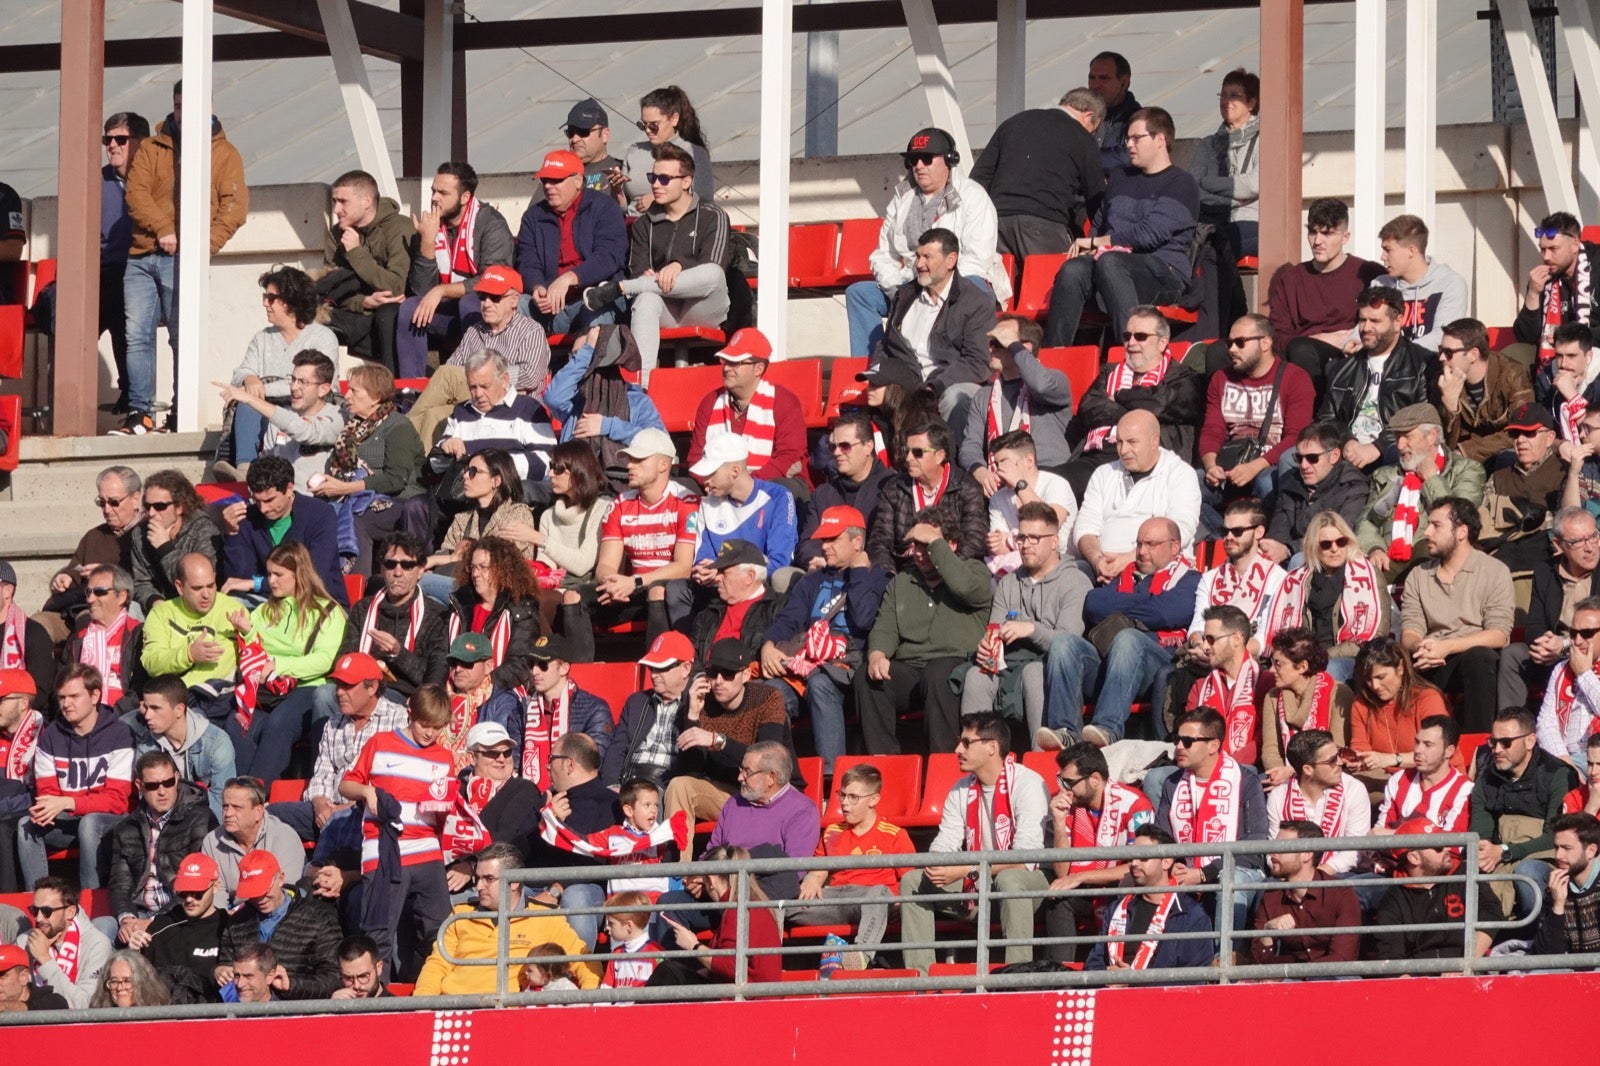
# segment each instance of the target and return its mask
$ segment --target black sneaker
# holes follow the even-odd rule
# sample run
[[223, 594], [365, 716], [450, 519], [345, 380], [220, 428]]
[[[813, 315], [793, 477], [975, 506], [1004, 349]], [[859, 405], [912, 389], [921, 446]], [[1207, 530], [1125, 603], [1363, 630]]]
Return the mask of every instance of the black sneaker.
[[107, 435], [144, 435], [158, 432], [153, 418], [147, 413], [136, 411], [131, 411], [120, 426], [110, 431]]
[[585, 289], [583, 293], [583, 302], [586, 308], [592, 311], [600, 311], [614, 303], [621, 297], [622, 293], [619, 282], [607, 281]]
[[166, 415], [165, 419], [159, 432], [172, 433], [177, 431], [177, 421], [175, 408], [169, 410]]

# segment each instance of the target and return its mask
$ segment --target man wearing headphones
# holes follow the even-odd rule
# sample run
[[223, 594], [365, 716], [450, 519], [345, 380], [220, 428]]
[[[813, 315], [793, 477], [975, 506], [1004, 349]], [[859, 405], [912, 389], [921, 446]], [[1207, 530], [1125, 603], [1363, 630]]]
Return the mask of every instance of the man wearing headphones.
[[884, 338], [883, 322], [896, 290], [915, 279], [916, 248], [922, 235], [936, 226], [954, 233], [959, 243], [958, 273], [1004, 302], [1011, 296], [1011, 284], [996, 253], [997, 221], [995, 208], [984, 188], [956, 170], [962, 159], [949, 132], [931, 126], [913, 134], [903, 155], [906, 174], [887, 209], [876, 248], [869, 260], [875, 280], [854, 283], [845, 291], [851, 355], [872, 355]]

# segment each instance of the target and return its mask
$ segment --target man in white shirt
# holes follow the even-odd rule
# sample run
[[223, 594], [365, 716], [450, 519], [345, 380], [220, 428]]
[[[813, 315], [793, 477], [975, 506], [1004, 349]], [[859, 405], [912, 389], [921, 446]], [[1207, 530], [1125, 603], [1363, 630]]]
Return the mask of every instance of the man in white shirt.
[[1198, 522], [1201, 498], [1196, 470], [1160, 444], [1160, 426], [1153, 413], [1137, 409], [1123, 416], [1116, 424], [1118, 463], [1100, 466], [1091, 477], [1073, 531], [1079, 556], [1092, 568], [1098, 584], [1114, 579], [1133, 560], [1139, 527], [1146, 519], [1157, 516], [1169, 517], [1179, 528], [1181, 547], [1185, 552], [1192, 546]]
[[[1020, 565], [1017, 540], [1018, 513], [1022, 505], [1032, 502], [1042, 502], [1055, 512], [1059, 527], [1070, 530], [1077, 512], [1077, 501], [1072, 489], [1063, 477], [1038, 468], [1035, 442], [1027, 431], [1017, 430], [994, 438], [990, 450], [991, 468], [999, 486], [989, 498], [989, 531], [985, 550], [991, 571], [997, 575], [1012, 571]], [[1062, 543], [1062, 554], [1069, 558], [1073, 555], [1070, 544]]]
[[[1296, 776], [1272, 789], [1266, 797], [1269, 840], [1276, 838], [1283, 822], [1302, 820], [1317, 824], [1327, 838], [1366, 836], [1371, 829], [1371, 806], [1364, 784], [1342, 770], [1338, 744], [1329, 732], [1317, 728], [1299, 731], [1287, 744], [1286, 757]], [[1317, 868], [1332, 876], [1346, 875], [1356, 870], [1365, 853], [1358, 851], [1325, 851]]]

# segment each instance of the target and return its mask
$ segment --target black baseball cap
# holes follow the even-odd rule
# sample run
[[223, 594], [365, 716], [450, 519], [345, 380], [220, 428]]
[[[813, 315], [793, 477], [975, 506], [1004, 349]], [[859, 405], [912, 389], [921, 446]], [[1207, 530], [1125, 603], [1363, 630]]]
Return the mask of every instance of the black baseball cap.
[[760, 549], [751, 542], [736, 537], [723, 542], [711, 563], [712, 569], [719, 571], [726, 570], [738, 565], [747, 564], [766, 568], [767, 559]]
[[609, 128], [609, 116], [604, 107], [594, 98], [588, 98], [574, 105], [569, 111], [565, 126], [590, 130], [597, 126]]
[[714, 642], [704, 664], [707, 669], [730, 671], [741, 671], [749, 666], [750, 658], [741, 641], [735, 638], [725, 638]]
[[558, 659], [571, 662], [572, 654], [569, 644], [563, 636], [556, 634], [546, 634], [538, 638], [529, 654], [530, 659], [543, 663]]
[[924, 386], [924, 382], [917, 370], [911, 363], [897, 358], [886, 356], [879, 356], [869, 363], [866, 369], [856, 375], [857, 380], [874, 386], [895, 383], [910, 391], [916, 391]]

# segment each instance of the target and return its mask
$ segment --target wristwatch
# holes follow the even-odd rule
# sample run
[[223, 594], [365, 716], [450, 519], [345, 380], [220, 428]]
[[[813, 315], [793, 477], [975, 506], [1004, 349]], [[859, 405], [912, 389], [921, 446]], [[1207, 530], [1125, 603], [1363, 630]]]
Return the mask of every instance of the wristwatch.
[[644, 582], [642, 576], [635, 575], [634, 580], [634, 587], [636, 591], [642, 589], [644, 586]]
[[1015, 482], [1014, 491], [1019, 493], [1028, 489], [1029, 487], [1029, 483], [1026, 479]]

